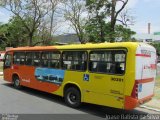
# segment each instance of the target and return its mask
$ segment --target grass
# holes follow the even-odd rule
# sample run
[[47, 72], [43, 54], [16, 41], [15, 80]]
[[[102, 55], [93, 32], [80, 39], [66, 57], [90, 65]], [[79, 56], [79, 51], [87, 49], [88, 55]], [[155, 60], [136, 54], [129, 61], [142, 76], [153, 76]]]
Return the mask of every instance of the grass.
[[159, 74], [156, 78], [156, 82], [155, 86], [158, 87], [160, 87], [160, 76]]
[[159, 100], [160, 100], [160, 76], [159, 74], [156, 78], [155, 88], [154, 90], [155, 96], [153, 97]]
[[160, 75], [157, 75], [156, 80], [154, 91], [154, 95], [153, 99], [149, 102], [145, 103], [146, 106], [153, 108], [160, 109], [160, 101], [159, 103], [160, 97]]

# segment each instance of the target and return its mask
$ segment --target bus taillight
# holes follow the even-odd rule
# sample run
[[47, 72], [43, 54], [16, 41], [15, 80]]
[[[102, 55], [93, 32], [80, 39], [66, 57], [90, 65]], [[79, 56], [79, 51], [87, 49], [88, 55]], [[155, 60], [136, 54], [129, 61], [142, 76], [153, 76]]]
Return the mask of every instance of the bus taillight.
[[138, 82], [135, 81], [135, 82], [132, 92], [131, 96], [134, 98], [138, 98]]

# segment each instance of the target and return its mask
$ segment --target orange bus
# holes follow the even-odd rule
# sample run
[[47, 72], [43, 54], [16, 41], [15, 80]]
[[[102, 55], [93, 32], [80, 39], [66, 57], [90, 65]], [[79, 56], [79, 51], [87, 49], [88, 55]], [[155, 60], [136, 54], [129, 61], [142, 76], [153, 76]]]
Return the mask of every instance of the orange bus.
[[73, 107], [77, 107], [83, 102], [123, 109], [133, 109], [139, 105], [144, 103], [150, 100], [153, 96], [153, 91], [155, 82], [156, 72], [156, 52], [155, 48], [147, 44], [143, 43], [122, 42], [120, 43], [113, 43], [89, 44], [55, 46], [29, 47], [25, 47], [13, 48], [7, 51], [5, 55], [4, 66], [4, 80], [13, 83], [14, 87], [17, 88], [24, 86], [39, 90], [58, 95], [64, 97], [65, 101], [69, 106]]

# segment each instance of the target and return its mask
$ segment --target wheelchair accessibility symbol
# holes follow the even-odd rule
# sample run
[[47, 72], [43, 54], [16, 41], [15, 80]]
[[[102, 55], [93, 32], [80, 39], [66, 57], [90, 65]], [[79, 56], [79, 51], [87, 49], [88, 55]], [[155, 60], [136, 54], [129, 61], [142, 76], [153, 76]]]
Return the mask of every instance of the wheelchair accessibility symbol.
[[84, 74], [83, 79], [85, 81], [89, 81], [89, 74]]

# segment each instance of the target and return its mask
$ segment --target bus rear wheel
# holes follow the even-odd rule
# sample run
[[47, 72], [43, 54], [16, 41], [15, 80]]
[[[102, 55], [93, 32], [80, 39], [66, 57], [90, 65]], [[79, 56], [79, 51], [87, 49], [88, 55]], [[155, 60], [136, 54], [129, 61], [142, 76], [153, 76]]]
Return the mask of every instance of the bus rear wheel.
[[64, 99], [65, 99], [65, 103], [69, 106], [75, 108], [80, 106], [81, 102], [81, 96], [80, 92], [77, 88], [73, 87], [68, 88], [65, 92]]
[[19, 77], [18, 76], [14, 76], [13, 79], [13, 84], [16, 89], [20, 89], [21, 88], [20, 81]]

